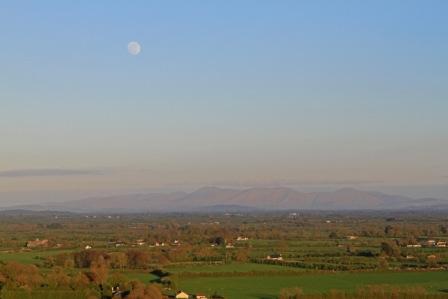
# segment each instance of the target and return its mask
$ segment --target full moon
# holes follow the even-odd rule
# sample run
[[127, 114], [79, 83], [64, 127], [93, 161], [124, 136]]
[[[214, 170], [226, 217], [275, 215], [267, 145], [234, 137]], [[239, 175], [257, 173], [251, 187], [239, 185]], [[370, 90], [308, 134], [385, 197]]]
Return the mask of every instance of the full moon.
[[138, 42], [134, 41], [130, 41], [127, 46], [128, 52], [132, 55], [138, 55], [141, 51], [141, 46]]

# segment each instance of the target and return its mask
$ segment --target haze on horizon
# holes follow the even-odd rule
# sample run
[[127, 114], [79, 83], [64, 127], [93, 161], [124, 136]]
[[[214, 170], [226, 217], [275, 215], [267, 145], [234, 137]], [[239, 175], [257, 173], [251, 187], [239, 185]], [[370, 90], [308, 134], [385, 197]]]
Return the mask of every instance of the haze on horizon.
[[[133, 190], [168, 190], [210, 185], [237, 186], [257, 186], [288, 185], [311, 189], [347, 186], [387, 191], [419, 197], [432, 196], [448, 198], [448, 35], [447, 2], [438, 0], [397, 2], [385, 1], [205, 1], [146, 2], [77, 1], [72, 3], [52, 1], [27, 2], [7, 0], [0, 3], [0, 157], [0, 205], [17, 201], [73, 198], [98, 193], [129, 192]], [[143, 50], [136, 55], [130, 55], [126, 46], [136, 40]]]

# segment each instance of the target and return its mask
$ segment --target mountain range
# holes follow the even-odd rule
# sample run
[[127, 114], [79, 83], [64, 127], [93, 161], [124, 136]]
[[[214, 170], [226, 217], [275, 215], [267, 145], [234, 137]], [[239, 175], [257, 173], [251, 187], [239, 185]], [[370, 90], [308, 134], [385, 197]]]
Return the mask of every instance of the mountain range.
[[270, 188], [253, 188], [241, 190], [212, 187], [204, 187], [191, 193], [183, 192], [161, 193], [132, 194], [89, 198], [64, 202], [43, 203], [38, 205], [21, 205], [2, 209], [22, 209], [34, 211], [100, 212], [111, 213], [170, 212], [252, 211], [289, 210], [388, 210], [413, 209], [448, 209], [448, 200], [431, 198], [416, 199], [403, 196], [385, 194], [379, 192], [363, 191], [351, 188], [345, 188], [329, 192], [300, 192], [294, 189], [282, 187]]

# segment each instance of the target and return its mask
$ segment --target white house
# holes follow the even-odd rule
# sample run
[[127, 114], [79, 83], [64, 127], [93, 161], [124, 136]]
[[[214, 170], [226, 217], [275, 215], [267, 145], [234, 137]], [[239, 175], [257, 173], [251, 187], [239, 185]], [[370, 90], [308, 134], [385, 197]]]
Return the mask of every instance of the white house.
[[436, 247], [447, 247], [447, 243], [443, 241], [440, 241], [436, 243]]
[[281, 260], [279, 261], [283, 260], [282, 255], [280, 254], [272, 254], [270, 255], [269, 255], [265, 258], [268, 260]]
[[178, 291], [176, 294], [175, 298], [178, 299], [189, 299], [189, 297], [188, 293], [187, 293], [183, 291]]

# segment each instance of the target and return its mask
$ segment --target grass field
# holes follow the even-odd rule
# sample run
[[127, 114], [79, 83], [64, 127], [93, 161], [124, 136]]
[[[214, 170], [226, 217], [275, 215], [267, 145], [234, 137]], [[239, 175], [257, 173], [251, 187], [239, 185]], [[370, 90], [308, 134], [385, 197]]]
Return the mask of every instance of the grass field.
[[203, 264], [199, 265], [195, 265], [173, 266], [169, 266], [165, 269], [171, 273], [180, 273], [184, 272], [197, 273], [220, 273], [224, 272], [227, 273], [234, 272], [238, 272], [275, 271], [275, 272], [282, 271], [290, 271], [292, 270], [297, 271], [301, 270], [297, 268], [291, 268], [282, 266], [262, 264], [248, 263], [232, 263], [230, 264], [217, 264], [205, 265]]
[[289, 275], [284, 276], [280, 275], [274, 276], [265, 275], [261, 276], [221, 277], [183, 278], [178, 281], [178, 287], [189, 292], [200, 292], [208, 294], [212, 294], [216, 291], [228, 298], [237, 299], [276, 299], [281, 288], [299, 287], [308, 293], [324, 292], [334, 289], [353, 291], [362, 286], [376, 284], [384, 284], [406, 286], [411, 286], [421, 285], [431, 292], [440, 292], [441, 290], [448, 289], [448, 272], [401, 272], [369, 273], [349, 273], [327, 274], [303, 274], [291, 276]]
[[56, 249], [54, 250], [31, 251], [27, 252], [0, 252], [0, 261], [6, 262], [13, 261], [20, 263], [27, 264], [41, 264], [43, 258], [53, 255], [62, 253], [66, 253], [73, 252], [73, 250], [66, 250]]

